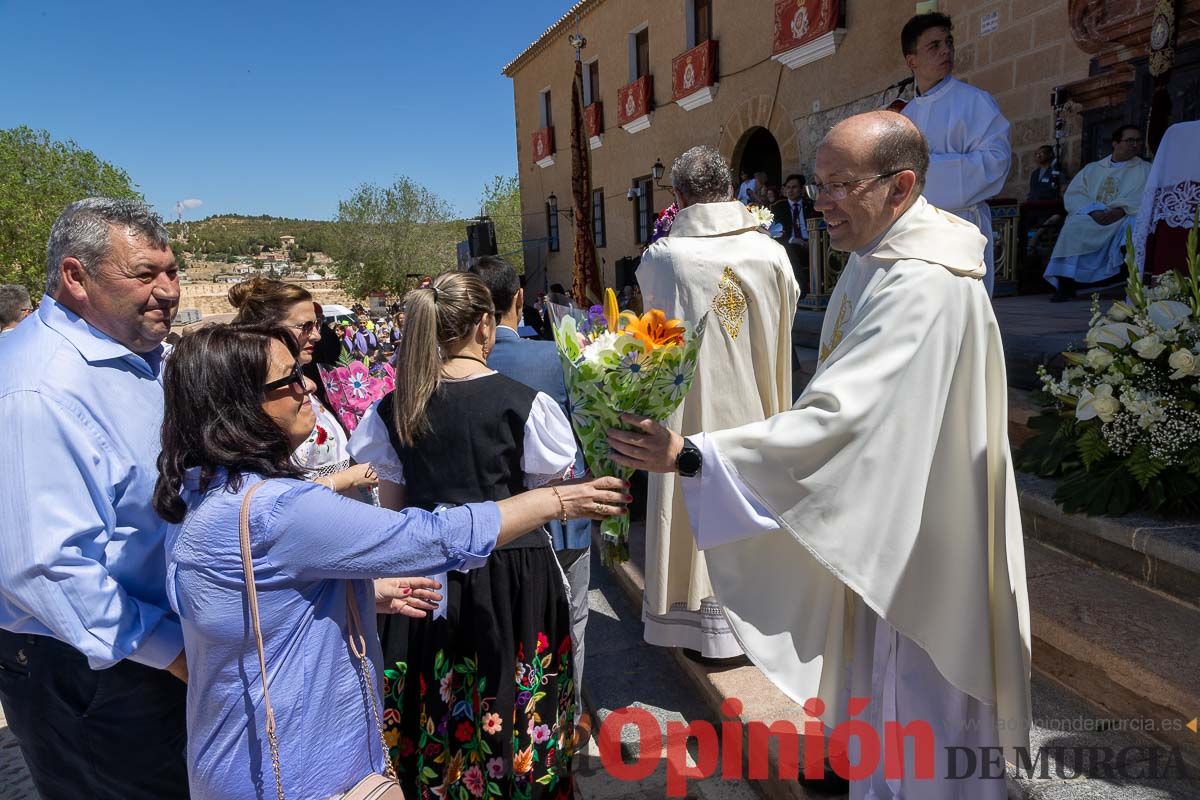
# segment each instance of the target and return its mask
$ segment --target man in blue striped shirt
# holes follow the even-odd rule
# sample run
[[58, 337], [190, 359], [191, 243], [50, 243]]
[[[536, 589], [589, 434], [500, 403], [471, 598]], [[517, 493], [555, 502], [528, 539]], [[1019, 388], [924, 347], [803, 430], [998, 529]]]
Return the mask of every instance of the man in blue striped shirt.
[[163, 541], [166, 525], [151, 507], [163, 404], [161, 378], [163, 347], [180, 298], [176, 264], [161, 220], [138, 202], [92, 197], [69, 205], [53, 226], [48, 247], [46, 293], [35, 316], [9, 335], [0, 353], [0, 414], [7, 435], [0, 451], [0, 522], [0, 701], [42, 798], [186, 798], [185, 666], [180, 625], [166, 603]]

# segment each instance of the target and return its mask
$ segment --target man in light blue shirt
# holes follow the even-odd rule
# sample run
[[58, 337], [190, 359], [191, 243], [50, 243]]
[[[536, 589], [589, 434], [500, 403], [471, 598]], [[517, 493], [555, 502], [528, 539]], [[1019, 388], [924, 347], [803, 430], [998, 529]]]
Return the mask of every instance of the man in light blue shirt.
[[32, 304], [28, 290], [24, 286], [13, 284], [0, 285], [0, 340], [4, 339], [15, 329], [17, 325], [30, 315], [32, 311]]
[[180, 298], [176, 265], [162, 221], [139, 202], [94, 197], [69, 205], [53, 226], [48, 247], [46, 292], [36, 315], [8, 336], [0, 353], [0, 419], [4, 420], [7, 441], [0, 451], [0, 521], [0, 701], [42, 798], [187, 798], [184, 713], [186, 672], [180, 626], [166, 600], [163, 540], [167, 524], [152, 509], [163, 402], [161, 380], [162, 348]]

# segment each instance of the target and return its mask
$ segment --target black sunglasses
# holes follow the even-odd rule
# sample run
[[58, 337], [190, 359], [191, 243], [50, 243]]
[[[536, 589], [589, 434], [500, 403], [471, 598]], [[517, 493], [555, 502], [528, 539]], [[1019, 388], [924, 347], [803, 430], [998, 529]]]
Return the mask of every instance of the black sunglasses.
[[305, 378], [302, 372], [299, 362], [295, 362], [292, 371], [285, 377], [267, 383], [262, 386], [263, 392], [268, 392], [288, 386], [294, 383], [303, 387]]

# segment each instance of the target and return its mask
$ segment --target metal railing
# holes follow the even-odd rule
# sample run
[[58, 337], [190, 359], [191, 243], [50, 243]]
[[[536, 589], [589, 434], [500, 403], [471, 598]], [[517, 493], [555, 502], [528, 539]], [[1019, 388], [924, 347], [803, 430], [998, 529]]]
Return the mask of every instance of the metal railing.
[[[799, 302], [799, 307], [813, 310], [823, 310], [827, 307], [834, 288], [847, 262], [848, 254], [830, 249], [825, 221], [820, 218], [807, 219], [809, 238], [808, 258], [809, 262], [808, 286], [801, 287], [804, 295]], [[1014, 295], [1017, 291], [1017, 278], [1021, 254], [1021, 244], [1018, 240], [1020, 215], [1019, 205], [1015, 200], [991, 203], [995, 275], [994, 296]]]

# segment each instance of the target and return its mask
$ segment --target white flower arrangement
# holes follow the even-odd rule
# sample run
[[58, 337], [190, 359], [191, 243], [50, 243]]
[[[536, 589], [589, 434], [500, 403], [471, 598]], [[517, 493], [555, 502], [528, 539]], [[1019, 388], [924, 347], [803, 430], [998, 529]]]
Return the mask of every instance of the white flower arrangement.
[[757, 205], [752, 205], [747, 208], [758, 224], [758, 229], [773, 238], [778, 238], [783, 235], [783, 228], [782, 223], [777, 223], [773, 214], [768, 207]]
[[1045, 413], [1029, 423], [1039, 434], [1020, 453], [1019, 466], [1039, 474], [1062, 478], [1056, 497], [1067, 511], [1086, 511], [1090, 514], [1118, 514], [1138, 508], [1171, 513], [1200, 513], [1200, 381], [1200, 261], [1196, 252], [1200, 213], [1188, 240], [1188, 276], [1168, 272], [1152, 287], [1144, 286], [1131, 262], [1128, 298], [1102, 310], [1097, 296], [1093, 298], [1092, 319], [1085, 340], [1087, 351], [1063, 353], [1068, 365], [1057, 376], [1044, 366], [1039, 369]]

